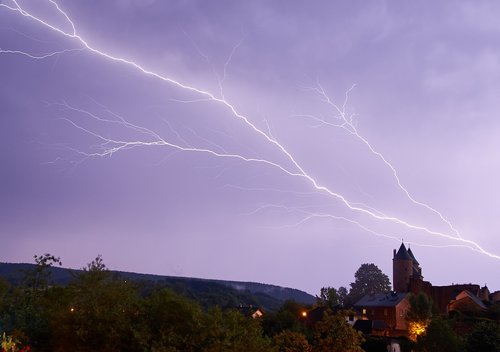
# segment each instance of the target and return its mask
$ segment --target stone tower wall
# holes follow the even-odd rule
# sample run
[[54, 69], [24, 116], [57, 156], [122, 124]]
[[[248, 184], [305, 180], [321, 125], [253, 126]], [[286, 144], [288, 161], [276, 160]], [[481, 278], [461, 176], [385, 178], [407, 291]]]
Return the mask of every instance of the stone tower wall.
[[393, 259], [393, 290], [397, 292], [408, 292], [410, 278], [412, 274], [413, 270], [413, 263], [411, 259], [409, 260]]

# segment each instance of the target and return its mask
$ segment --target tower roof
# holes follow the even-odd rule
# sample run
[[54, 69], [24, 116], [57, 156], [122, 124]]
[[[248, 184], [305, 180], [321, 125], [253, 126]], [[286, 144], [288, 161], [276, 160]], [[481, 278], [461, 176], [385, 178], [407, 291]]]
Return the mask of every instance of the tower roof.
[[394, 259], [401, 260], [415, 260], [410, 255], [407, 250], [403, 243], [402, 243], [398, 251], [394, 257]]
[[411, 258], [413, 260], [414, 264], [419, 265], [419, 263], [416, 259], [412, 251], [411, 252], [411, 248], [408, 248], [407, 252], [408, 254]]

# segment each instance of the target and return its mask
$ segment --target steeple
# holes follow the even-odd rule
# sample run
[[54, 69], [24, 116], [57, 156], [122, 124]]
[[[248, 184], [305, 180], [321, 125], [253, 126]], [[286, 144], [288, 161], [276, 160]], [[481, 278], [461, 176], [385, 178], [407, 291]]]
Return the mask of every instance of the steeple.
[[397, 292], [408, 292], [410, 278], [413, 274], [413, 259], [408, 252], [403, 242], [401, 245], [398, 251], [394, 249], [393, 264], [393, 290]]
[[413, 256], [409, 254], [409, 253], [404, 245], [404, 243], [402, 243], [399, 249], [396, 254], [395, 254], [393, 259], [402, 260], [414, 260]]
[[412, 259], [414, 263], [414, 264], [419, 265], [419, 263], [416, 259], [412, 251], [411, 252], [411, 248], [408, 248], [408, 251], [407, 251], [409, 255]]

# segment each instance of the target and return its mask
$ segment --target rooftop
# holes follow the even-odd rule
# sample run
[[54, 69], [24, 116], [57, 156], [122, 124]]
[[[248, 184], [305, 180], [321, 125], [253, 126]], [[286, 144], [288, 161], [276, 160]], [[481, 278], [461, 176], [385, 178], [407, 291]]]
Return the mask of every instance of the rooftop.
[[354, 306], [361, 307], [393, 307], [399, 304], [409, 293], [393, 292], [388, 293], [384, 293], [370, 294], [366, 295], [357, 302]]
[[394, 259], [403, 260], [415, 260], [410, 255], [407, 250], [403, 243], [402, 243], [397, 253], [394, 257]]

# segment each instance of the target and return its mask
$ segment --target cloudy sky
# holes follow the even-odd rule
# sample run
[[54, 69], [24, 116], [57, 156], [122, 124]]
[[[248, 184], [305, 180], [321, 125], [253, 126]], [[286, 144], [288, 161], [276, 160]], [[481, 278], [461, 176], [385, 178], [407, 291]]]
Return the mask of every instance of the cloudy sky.
[[436, 285], [474, 282], [499, 291], [500, 245], [499, 193], [500, 165], [500, 44], [499, 2], [327, 1], [153, 1], [1, 0], [0, 11], [0, 261], [31, 262], [33, 255], [48, 252], [61, 256], [64, 266], [80, 268], [100, 253], [111, 269], [160, 274], [271, 283], [317, 293], [322, 286], [348, 285], [361, 263], [374, 263], [392, 278], [392, 250], [402, 242], [409, 243], [423, 268], [424, 277]]

